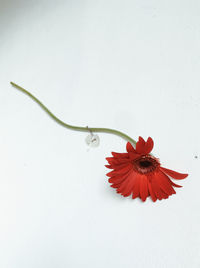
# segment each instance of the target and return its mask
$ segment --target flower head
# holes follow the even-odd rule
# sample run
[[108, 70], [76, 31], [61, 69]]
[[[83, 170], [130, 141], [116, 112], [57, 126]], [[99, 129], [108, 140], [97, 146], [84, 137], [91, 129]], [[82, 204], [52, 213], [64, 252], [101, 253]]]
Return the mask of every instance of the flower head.
[[150, 136], [145, 143], [144, 138], [140, 137], [138, 141], [135, 150], [129, 141], [126, 146], [127, 153], [118, 153], [112, 152], [112, 157], [105, 158], [109, 164], [105, 166], [113, 170], [106, 175], [111, 178], [109, 178], [109, 182], [112, 184], [111, 187], [116, 188], [117, 193], [119, 193], [124, 196], [128, 196], [132, 195], [133, 200], [138, 197], [145, 201], [148, 196], [151, 196], [151, 199], [155, 202], [158, 198], [159, 200], [166, 199], [171, 195], [176, 193], [173, 187], [183, 187], [176, 184], [168, 177], [179, 180], [186, 178], [189, 174], [183, 174], [161, 167], [159, 160], [150, 154], [153, 148], [154, 144], [152, 139]]

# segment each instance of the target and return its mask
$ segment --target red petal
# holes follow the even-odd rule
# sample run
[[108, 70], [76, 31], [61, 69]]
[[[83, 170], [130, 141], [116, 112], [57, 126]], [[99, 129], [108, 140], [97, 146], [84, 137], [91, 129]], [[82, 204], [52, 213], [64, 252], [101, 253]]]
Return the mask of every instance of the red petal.
[[127, 152], [135, 152], [135, 150], [131, 143], [129, 142], [126, 144], [126, 148]]
[[145, 145], [145, 154], [149, 154], [152, 150], [154, 145], [153, 139], [150, 137], [147, 139], [147, 141]]
[[161, 191], [160, 187], [159, 187], [157, 182], [153, 177], [152, 179], [152, 183], [151, 181], [152, 186], [152, 190], [153, 190], [156, 196], [159, 200], [162, 200], [164, 198], [163, 191]]
[[165, 173], [161, 171], [163, 175], [164, 174], [166, 176], [169, 182], [172, 186], [180, 188], [181, 187], [183, 187], [179, 185], [174, 183], [174, 182], [171, 181]]
[[142, 200], [143, 201], [147, 200], [146, 199], [149, 195], [147, 180], [147, 178], [144, 174], [142, 177], [141, 175], [140, 181], [141, 179], [140, 184], [140, 196]]
[[157, 199], [157, 198], [152, 188], [151, 182], [152, 181], [148, 179], [148, 187], [151, 198], [154, 203]]
[[106, 159], [110, 165], [115, 165], [115, 166], [123, 164], [130, 163], [130, 159], [116, 158], [118, 159], [114, 158], [110, 157], [111, 158], [106, 158]]
[[130, 185], [130, 192], [126, 194], [131, 195], [129, 194], [133, 193], [134, 188], [137, 182], [137, 175], [134, 171], [132, 174], [132, 181], [131, 179], [132, 183]]
[[171, 185], [175, 186], [173, 187], [178, 187], [179, 188], [183, 186], [181, 186], [177, 184], [176, 184], [170, 180]]
[[117, 164], [123, 164], [131, 161], [130, 160], [129, 158], [128, 158], [117, 158], [119, 159], [115, 159]]
[[126, 178], [120, 185], [117, 190], [117, 193], [123, 193], [123, 192], [127, 185], [129, 181], [130, 180]]
[[110, 166], [107, 168], [111, 168], [115, 170], [116, 171], [129, 166], [131, 169], [132, 165], [129, 163], [124, 163], [126, 164], [113, 165], [115, 164], [107, 165], [105, 166]]
[[170, 196], [167, 194], [161, 189], [162, 194], [164, 199], [166, 199]]
[[123, 175], [117, 175], [110, 178], [107, 180], [111, 183], [122, 183], [122, 181], [124, 181], [130, 173], [131, 172], [133, 171], [129, 171], [129, 172]]
[[107, 157], [106, 159], [109, 164], [111, 164], [115, 162], [115, 159], [112, 157]]
[[116, 175], [121, 175], [125, 174], [129, 171], [130, 171], [131, 166], [129, 165], [125, 167], [118, 170], [114, 170], [106, 174], [108, 177], [112, 177]]
[[113, 177], [112, 177], [108, 179], [109, 183], [113, 183], [116, 184], [122, 183], [122, 181], [126, 178], [122, 176], [115, 176]]
[[118, 165], [123, 164], [130, 163], [130, 159], [128, 158], [119, 158], [110, 157], [106, 158], [106, 159], [110, 165]]
[[139, 137], [139, 139], [137, 143], [136, 144], [136, 152], [140, 154], [144, 153], [145, 147], [145, 142], [143, 138], [141, 137]]
[[140, 155], [136, 153], [130, 152], [129, 151], [129, 156], [130, 160], [134, 160], [139, 157], [140, 157]]
[[117, 188], [121, 185], [119, 184], [113, 184], [109, 186], [113, 188]]
[[135, 179], [135, 183], [133, 187], [133, 193], [132, 198], [134, 199], [138, 197], [139, 197], [140, 189], [140, 178], [139, 174], [138, 174]]
[[183, 179], [187, 177], [188, 175], [189, 174], [184, 174], [176, 172], [172, 170], [161, 167], [159, 168], [165, 173], [171, 177], [175, 179]]
[[154, 178], [158, 184], [159, 188], [161, 188], [168, 196], [176, 193], [171, 185], [171, 181], [170, 180], [164, 173], [160, 172], [159, 172], [154, 175]]
[[104, 166], [110, 169], [112, 169], [114, 168], [110, 165], [106, 165]]
[[128, 153], [121, 153], [111, 152], [112, 155], [117, 158], [128, 158]]
[[123, 182], [118, 189], [117, 192], [120, 193], [125, 196], [129, 196], [132, 192], [132, 189], [135, 182], [135, 179], [136, 177], [134, 172], [132, 172], [128, 175], [130, 176], [127, 176], [126, 180], [124, 181]]

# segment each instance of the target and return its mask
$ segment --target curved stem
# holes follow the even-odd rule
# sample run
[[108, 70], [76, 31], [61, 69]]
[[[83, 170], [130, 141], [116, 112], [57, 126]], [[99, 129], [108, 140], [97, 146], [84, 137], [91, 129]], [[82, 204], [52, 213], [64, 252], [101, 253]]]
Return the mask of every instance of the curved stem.
[[92, 128], [76, 126], [70, 125], [62, 121], [53, 114], [42, 102], [30, 93], [30, 92], [18, 85], [13, 82], [10, 82], [10, 84], [19, 90], [27, 95], [37, 103], [49, 116], [59, 124], [64, 127], [73, 130], [77, 131], [90, 132], [88, 131], [96, 132], [100, 132], [113, 134], [121, 137], [126, 140], [132, 142], [130, 143], [136, 144], [136, 141], [127, 135], [119, 131], [114, 129], [104, 128]]

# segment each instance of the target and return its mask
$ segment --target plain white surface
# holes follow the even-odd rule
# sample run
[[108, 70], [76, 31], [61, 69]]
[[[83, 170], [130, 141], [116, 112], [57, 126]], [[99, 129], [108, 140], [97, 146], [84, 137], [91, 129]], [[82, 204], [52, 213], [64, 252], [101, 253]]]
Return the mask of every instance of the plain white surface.
[[[147, 268], [200, 268], [200, 202], [199, 195], [200, 179], [198, 170], [200, 155], [200, 129], [199, 125], [200, 107], [200, 4], [199, 0], [139, 1], [100, 0], [72, 1], [27, 0], [20, 1], [0, 0], [0, 148], [0, 268], [77, 268], [81, 267], [94, 268]], [[155, 146], [154, 153], [165, 167], [190, 174], [186, 180], [181, 181], [182, 188], [177, 190], [177, 194], [166, 200], [154, 203], [149, 200], [144, 203], [117, 195], [109, 185], [106, 178], [105, 157], [109, 156], [111, 151], [124, 152], [126, 143], [118, 137], [106, 134], [99, 134], [101, 140], [98, 148], [88, 150], [85, 140], [87, 134], [64, 129], [51, 120], [33, 101], [9, 85], [9, 81], [13, 81], [27, 88], [49, 107], [56, 115], [66, 122], [83, 126], [116, 128], [136, 138], [140, 135], [146, 139], [149, 135], [154, 138]]]

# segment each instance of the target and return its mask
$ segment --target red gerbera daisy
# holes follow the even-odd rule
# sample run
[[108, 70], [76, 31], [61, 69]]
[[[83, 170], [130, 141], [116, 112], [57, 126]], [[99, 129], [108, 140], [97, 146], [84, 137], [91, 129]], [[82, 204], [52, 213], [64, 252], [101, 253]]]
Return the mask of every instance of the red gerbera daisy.
[[[149, 195], [154, 202], [158, 199], [166, 199], [171, 195], [176, 193], [173, 187], [181, 187], [170, 180], [169, 176], [175, 179], [185, 179], [189, 174], [183, 174], [161, 167], [159, 160], [150, 154], [150, 153], [153, 148], [153, 140], [149, 137], [146, 143], [142, 137], [139, 137], [139, 141], [136, 143], [133, 139], [122, 132], [114, 129], [102, 128], [92, 128], [69, 125], [58, 118], [38, 99], [28, 91], [15, 83], [11, 82], [11, 84], [19, 90], [27, 95], [31, 98], [54, 120], [59, 124], [66, 128], [78, 131], [85, 131], [90, 132], [93, 138], [93, 132], [101, 132], [114, 134], [131, 141], [137, 145], [135, 150], [129, 141], [126, 147], [128, 153], [112, 153], [113, 157], [106, 158], [109, 164], [105, 166], [113, 170], [106, 175], [110, 177], [109, 182], [112, 183], [112, 187], [117, 189], [117, 192], [122, 194], [124, 196], [128, 196], [132, 194], [132, 198], [140, 197], [144, 202]], [[98, 140], [92, 139], [90, 136], [89, 141], [96, 141], [95, 145], [98, 145]]]
[[120, 153], [112, 152], [113, 157], [106, 158], [109, 164], [105, 166], [113, 170], [106, 175], [111, 178], [109, 178], [109, 182], [112, 184], [111, 187], [116, 188], [118, 193], [122, 194], [124, 196], [128, 196], [132, 195], [132, 199], [139, 197], [144, 202], [149, 195], [155, 203], [158, 198], [159, 200], [166, 199], [171, 195], [176, 193], [173, 187], [183, 187], [172, 182], [169, 176], [173, 178], [178, 180], [186, 178], [189, 174], [183, 174], [161, 167], [159, 160], [150, 154], [153, 148], [154, 143], [151, 137], [148, 138], [146, 143], [142, 137], [138, 137], [140, 138], [136, 144], [136, 148], [135, 150], [129, 141], [126, 146], [127, 153]]

